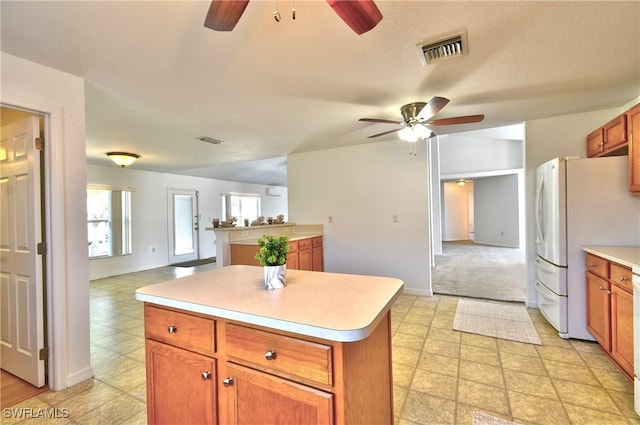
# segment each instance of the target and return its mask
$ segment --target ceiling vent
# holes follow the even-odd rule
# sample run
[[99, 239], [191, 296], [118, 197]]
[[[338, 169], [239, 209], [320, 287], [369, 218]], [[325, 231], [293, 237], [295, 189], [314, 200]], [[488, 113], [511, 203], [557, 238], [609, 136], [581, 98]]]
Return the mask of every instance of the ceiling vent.
[[422, 42], [417, 45], [421, 61], [424, 66], [445, 60], [465, 55], [467, 54], [467, 33], [465, 31], [442, 38], [434, 41]]

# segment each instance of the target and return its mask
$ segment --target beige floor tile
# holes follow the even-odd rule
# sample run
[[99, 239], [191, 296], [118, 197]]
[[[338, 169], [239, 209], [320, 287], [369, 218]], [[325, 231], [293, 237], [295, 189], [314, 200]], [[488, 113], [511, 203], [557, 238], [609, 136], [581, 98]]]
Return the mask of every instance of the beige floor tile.
[[525, 371], [529, 373], [540, 375], [547, 375], [547, 371], [541, 359], [534, 357], [516, 354], [509, 352], [500, 352], [500, 360], [501, 364], [504, 369], [519, 371]]
[[94, 425], [107, 424], [111, 425], [122, 424], [129, 424], [132, 418], [146, 409], [145, 404], [134, 398], [124, 394], [105, 403], [94, 409], [89, 411], [84, 415], [74, 419], [81, 425]]
[[631, 393], [634, 391], [633, 382], [627, 378], [620, 370], [601, 369], [593, 368], [591, 370], [603, 387], [609, 390], [619, 391]]
[[558, 399], [555, 389], [550, 378], [546, 376], [539, 375], [509, 370], [505, 370], [504, 373], [507, 389], [510, 391], [514, 391], [540, 397], [556, 400]]
[[539, 355], [536, 349], [536, 346], [532, 344], [528, 344], [516, 341], [498, 339], [497, 342], [498, 350], [502, 353], [512, 353], [525, 356], [539, 358]]
[[70, 398], [65, 400], [59, 404], [60, 407], [64, 407], [69, 409], [71, 417], [74, 420], [120, 396], [124, 393], [121, 391], [109, 385], [99, 382], [88, 389], [75, 395]]
[[568, 366], [566, 362], [562, 362], [543, 359], [542, 362], [548, 374], [551, 378], [574, 382], [589, 385], [600, 386], [599, 382], [589, 368], [583, 365], [574, 365]]
[[492, 366], [482, 363], [466, 361], [461, 359], [459, 367], [459, 378], [500, 388], [505, 388], [505, 383], [502, 370], [500, 367]]
[[413, 367], [415, 368], [421, 353], [419, 350], [415, 350], [402, 347], [392, 347], [392, 358], [393, 362], [399, 364]]
[[561, 402], [512, 391], [509, 391], [508, 394], [511, 412], [515, 421], [519, 423], [529, 422], [539, 424], [562, 425], [571, 423], [565, 411]]
[[473, 346], [469, 346], [461, 345], [460, 350], [460, 359], [469, 361], [482, 363], [498, 367], [500, 366], [500, 362], [497, 350], [481, 348]]
[[451, 376], [457, 377], [459, 370], [459, 361], [457, 357], [444, 356], [430, 353], [423, 351], [423, 352], [418, 362], [417, 367], [419, 369], [436, 372]]
[[453, 317], [441, 316], [434, 316], [431, 322], [431, 327], [434, 328], [438, 328], [442, 329], [451, 330], [453, 326]]
[[398, 417], [403, 408], [406, 398], [409, 392], [409, 387], [400, 387], [395, 384], [393, 389], [394, 403], [394, 416]]
[[439, 339], [432, 337], [427, 337], [424, 344], [423, 349], [425, 353], [435, 354], [450, 357], [459, 357], [460, 348], [460, 344], [457, 342], [453, 342]]
[[571, 420], [574, 424], [595, 425], [620, 425], [627, 424], [627, 420], [622, 416], [596, 410], [594, 410], [580, 406], [565, 405], [565, 408]]
[[626, 392], [612, 391], [608, 391], [609, 396], [610, 396], [621, 412], [625, 417], [631, 418], [635, 418], [640, 420], [635, 412], [634, 407], [634, 397], [633, 393]]
[[561, 401], [565, 404], [569, 404], [587, 408], [591, 408], [597, 406], [599, 410], [608, 413], [621, 415], [620, 411], [615, 404], [604, 388], [565, 381], [552, 379], [554, 385]]
[[461, 345], [469, 345], [477, 347], [484, 348], [492, 350], [497, 350], [497, 339], [492, 337], [470, 333], [461, 332]]
[[505, 390], [487, 385], [461, 379], [460, 378], [458, 386], [458, 402], [470, 405], [482, 409], [503, 414], [510, 414]]
[[[461, 333], [453, 330], [450, 328], [437, 328], [431, 327], [428, 334], [428, 338], [437, 339], [443, 341], [459, 343], [461, 338]], [[434, 317], [434, 321], [436, 320]]]
[[571, 349], [564, 348], [551, 346], [535, 346], [541, 358], [551, 360], [559, 361], [572, 364], [573, 365], [583, 365], [584, 363], [581, 357], [575, 350]]
[[396, 363], [394, 362], [392, 365], [393, 381], [394, 385], [395, 385], [407, 388], [411, 385], [415, 371], [415, 367], [410, 366]]
[[421, 336], [427, 335], [429, 331], [429, 324], [422, 324], [408, 323], [402, 322], [396, 332], [412, 335]]
[[401, 415], [401, 420], [407, 420], [419, 424], [433, 424], [446, 425], [455, 423], [455, 410], [456, 404], [454, 401], [432, 396], [415, 391], [410, 391], [407, 397], [403, 411]]
[[127, 393], [142, 384], [145, 384], [146, 380], [146, 369], [144, 363], [140, 363], [140, 364], [121, 373], [104, 379], [104, 382]]
[[604, 354], [602, 352], [598, 353], [580, 353], [580, 355], [588, 367], [594, 369], [604, 369], [608, 370], [617, 371], [617, 366]]
[[403, 320], [403, 323], [407, 323], [425, 326], [429, 326], [432, 318], [429, 316], [417, 314], [412, 313], [411, 309], [405, 316]]
[[417, 369], [415, 373], [411, 386], [411, 391], [416, 391], [438, 397], [449, 399], [455, 401], [456, 398], [458, 379], [454, 377], [435, 372]]
[[416, 350], [421, 350], [424, 344], [426, 337], [425, 335], [417, 336], [419, 335], [413, 335], [396, 332], [392, 338], [392, 345], [395, 346], [413, 349]]
[[429, 320], [433, 318], [436, 312], [436, 309], [432, 307], [428, 306], [419, 306], [413, 305], [408, 312], [409, 315], [416, 315], [425, 317], [429, 319]]
[[569, 340], [574, 349], [579, 352], [592, 353], [602, 353], [599, 344], [596, 342], [591, 341], [573, 340]]

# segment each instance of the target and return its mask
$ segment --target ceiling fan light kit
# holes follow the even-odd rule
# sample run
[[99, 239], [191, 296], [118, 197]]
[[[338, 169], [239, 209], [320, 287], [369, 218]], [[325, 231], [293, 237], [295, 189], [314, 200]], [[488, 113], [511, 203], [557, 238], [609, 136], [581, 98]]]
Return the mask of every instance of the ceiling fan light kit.
[[138, 159], [140, 158], [140, 155], [132, 153], [122, 152], [107, 152], [106, 154], [112, 161], [118, 165], [123, 168], [132, 164]]

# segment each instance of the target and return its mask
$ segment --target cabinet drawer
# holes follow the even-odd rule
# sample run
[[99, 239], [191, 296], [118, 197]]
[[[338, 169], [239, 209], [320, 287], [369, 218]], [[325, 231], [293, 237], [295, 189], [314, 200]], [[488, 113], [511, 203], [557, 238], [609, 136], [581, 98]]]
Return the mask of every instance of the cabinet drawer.
[[608, 262], [604, 259], [587, 253], [586, 258], [586, 270], [596, 275], [605, 279], [609, 279], [609, 271]]
[[634, 292], [633, 291], [632, 286], [632, 273], [630, 269], [620, 266], [616, 264], [610, 264], [610, 278], [611, 282], [630, 293]]
[[226, 325], [226, 347], [228, 357], [240, 363], [244, 363], [257, 369], [305, 382], [317, 383], [327, 386], [332, 386], [332, 347], [321, 344], [231, 324]]
[[301, 239], [303, 240], [299, 240], [298, 243], [299, 250], [310, 249], [312, 245], [312, 243], [311, 239]]
[[144, 313], [145, 317], [145, 337], [205, 355], [212, 355], [215, 351], [215, 320], [152, 306], [145, 303]]
[[317, 247], [321, 247], [323, 244], [323, 238], [321, 237], [315, 237], [313, 238], [312, 239], [312, 245], [314, 248]]

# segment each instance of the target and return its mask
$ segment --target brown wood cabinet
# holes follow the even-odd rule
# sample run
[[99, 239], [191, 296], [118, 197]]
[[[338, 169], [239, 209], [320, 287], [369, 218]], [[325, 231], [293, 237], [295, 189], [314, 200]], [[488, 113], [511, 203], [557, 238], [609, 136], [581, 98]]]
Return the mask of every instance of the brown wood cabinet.
[[640, 195], [640, 103], [632, 108], [626, 113], [627, 117], [627, 125], [629, 149], [629, 182], [630, 192], [633, 194]]
[[629, 192], [635, 195], [640, 195], [640, 103], [619, 116], [613, 119], [604, 125], [588, 134], [586, 138], [586, 147], [587, 157], [596, 157], [618, 155], [628, 155], [629, 159]]
[[[287, 256], [287, 269], [291, 269], [315, 271], [324, 271], [323, 262], [323, 236], [316, 236], [318, 237], [300, 239], [290, 242], [290, 250]], [[256, 245], [232, 244], [230, 246], [230, 261], [231, 265], [260, 265], [255, 258], [258, 248]]]
[[[308, 424], [356, 424], [393, 423], [393, 402], [391, 368], [391, 325], [388, 311], [371, 335], [362, 340], [345, 343], [285, 332], [145, 303], [145, 328], [147, 363], [147, 403], [149, 424], [270, 424], [285, 423]], [[205, 355], [192, 351], [195, 349], [211, 354]]]
[[634, 373], [633, 362], [633, 301], [631, 277], [631, 270], [628, 268], [591, 254], [586, 254], [587, 316], [587, 328], [598, 342], [602, 348], [631, 379]]

